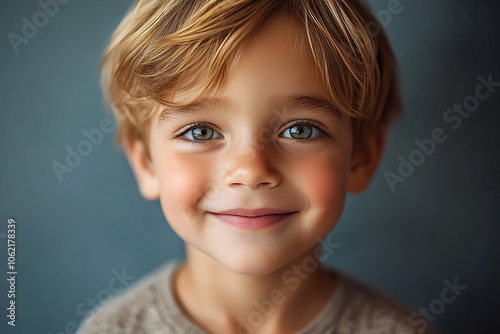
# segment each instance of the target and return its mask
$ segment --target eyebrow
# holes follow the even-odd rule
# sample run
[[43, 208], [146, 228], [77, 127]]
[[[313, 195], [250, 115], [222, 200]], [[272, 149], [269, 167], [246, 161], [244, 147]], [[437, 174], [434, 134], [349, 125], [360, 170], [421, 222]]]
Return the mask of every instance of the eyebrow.
[[231, 104], [229, 99], [221, 98], [199, 98], [199, 99], [185, 105], [175, 108], [169, 108], [167, 107], [162, 109], [159, 116], [159, 121], [164, 122], [178, 118], [188, 115], [210, 110], [229, 111], [236, 111], [232, 103]]
[[280, 95], [272, 97], [269, 101], [269, 107], [272, 109], [281, 111], [286, 110], [296, 109], [303, 110], [310, 110], [329, 117], [340, 118], [342, 114], [330, 101], [325, 98], [319, 96], [309, 95], [295, 95], [283, 96]]
[[[342, 114], [332, 103], [325, 98], [319, 96], [307, 95], [277, 95], [269, 98], [266, 109], [282, 112], [295, 109], [304, 110], [310, 110], [328, 117], [340, 118]], [[164, 122], [171, 120], [206, 111], [215, 110], [227, 113], [236, 113], [236, 109], [235, 105], [230, 99], [224, 98], [217, 98], [201, 98], [195, 101], [176, 108], [165, 108], [160, 112], [159, 121]]]

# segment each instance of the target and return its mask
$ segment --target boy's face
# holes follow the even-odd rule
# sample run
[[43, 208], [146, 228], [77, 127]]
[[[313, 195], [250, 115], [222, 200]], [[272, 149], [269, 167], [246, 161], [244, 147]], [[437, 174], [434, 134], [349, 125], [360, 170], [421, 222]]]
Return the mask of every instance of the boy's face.
[[[323, 104], [326, 96], [315, 70], [311, 53], [304, 35], [294, 23], [278, 18], [265, 25], [244, 48], [238, 61], [232, 69], [224, 86], [195, 105], [180, 111], [167, 111], [166, 117], [157, 116], [151, 123], [150, 144], [151, 162], [148, 161], [139, 141], [127, 144], [127, 152], [143, 195], [147, 198], [153, 199], [159, 196], [164, 214], [174, 230], [190, 247], [194, 247], [235, 272], [258, 275], [277, 270], [316, 246], [319, 238], [324, 238], [335, 225], [340, 217], [349, 183], [359, 184], [359, 168], [353, 165], [351, 120], [340, 116]], [[236, 208], [252, 209], [265, 208], [280, 209], [291, 213], [275, 225], [257, 229], [244, 229], [224, 222], [214, 213]], [[182, 101], [197, 92], [193, 90], [174, 96], [174, 101]], [[183, 132], [189, 124], [206, 122]]]

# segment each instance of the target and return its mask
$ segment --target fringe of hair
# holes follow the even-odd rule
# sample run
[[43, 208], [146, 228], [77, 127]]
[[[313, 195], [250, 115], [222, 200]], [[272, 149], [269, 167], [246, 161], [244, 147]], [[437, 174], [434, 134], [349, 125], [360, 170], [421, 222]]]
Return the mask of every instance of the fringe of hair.
[[106, 50], [101, 63], [101, 81], [105, 95], [118, 122], [117, 145], [121, 144], [127, 136], [132, 135], [148, 140], [148, 124], [159, 104], [166, 106], [180, 106], [169, 99], [175, 92], [203, 84], [202, 94], [221, 86], [244, 43], [267, 20], [273, 16], [281, 14], [296, 20], [304, 27], [311, 50], [324, 87], [331, 101], [341, 113], [353, 118], [353, 134], [355, 143], [361, 141], [370, 133], [389, 121], [401, 111], [401, 107], [396, 60], [388, 40], [381, 26], [360, 0], [201, 0], [194, 1], [178, 0], [139, 0], [133, 5], [116, 30]]

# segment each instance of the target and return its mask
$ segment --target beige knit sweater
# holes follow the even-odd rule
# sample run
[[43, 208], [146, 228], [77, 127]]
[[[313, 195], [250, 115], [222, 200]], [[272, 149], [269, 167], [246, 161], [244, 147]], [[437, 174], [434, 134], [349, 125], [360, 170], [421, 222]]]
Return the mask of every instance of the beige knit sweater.
[[[172, 275], [181, 263], [177, 259], [166, 263], [155, 271], [135, 283], [122, 293], [114, 297], [84, 319], [77, 334], [140, 334], [144, 333], [153, 334], [180, 333], [199, 334], [208, 334], [183, 314], [173, 294], [172, 287]], [[298, 334], [315, 334], [319, 333], [356, 334], [362, 333], [379, 334], [417, 334], [427, 334], [434, 333], [429, 325], [422, 319], [410, 318], [411, 313], [407, 310], [391, 300], [344, 275], [337, 273], [338, 283], [333, 297], [311, 323]], [[253, 334], [258, 334], [258, 329], [254, 329]]]

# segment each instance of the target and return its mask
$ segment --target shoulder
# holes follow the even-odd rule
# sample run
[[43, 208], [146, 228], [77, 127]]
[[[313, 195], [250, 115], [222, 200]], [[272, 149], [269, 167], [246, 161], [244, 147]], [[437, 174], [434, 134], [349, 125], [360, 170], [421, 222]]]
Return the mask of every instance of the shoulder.
[[130, 287], [119, 294], [109, 299], [86, 316], [76, 334], [119, 333], [156, 333], [164, 332], [168, 325], [163, 316], [161, 309], [161, 297], [158, 292], [157, 286], [161, 280], [168, 280], [170, 275], [175, 268], [176, 262], [170, 261], [131, 285]]
[[435, 333], [430, 325], [416, 313], [405, 306], [383, 294], [351, 277], [341, 273], [336, 273], [338, 286], [333, 306], [335, 314], [335, 318], [333, 327], [336, 327], [338, 333], [360, 333], [385, 334], [389, 333], [400, 334], [433, 334]]

